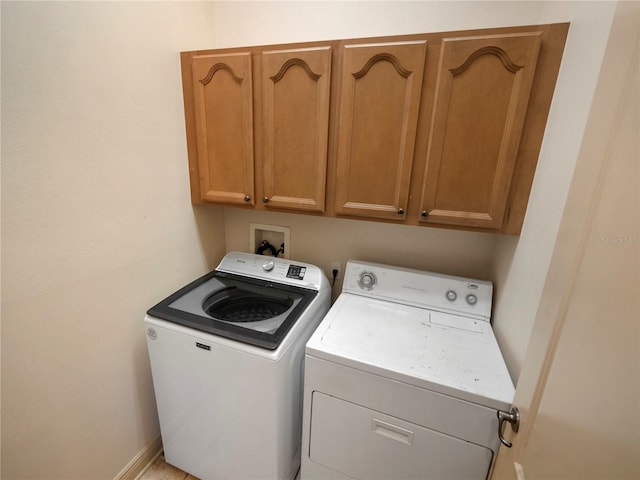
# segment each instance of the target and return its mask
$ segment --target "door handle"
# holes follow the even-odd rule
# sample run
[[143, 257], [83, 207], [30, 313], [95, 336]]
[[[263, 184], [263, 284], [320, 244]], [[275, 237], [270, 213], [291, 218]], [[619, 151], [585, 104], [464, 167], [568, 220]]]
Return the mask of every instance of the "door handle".
[[498, 434], [500, 442], [508, 448], [512, 448], [512, 443], [507, 440], [503, 437], [504, 423], [506, 422], [510, 423], [513, 432], [517, 433], [519, 429], [520, 420], [520, 416], [519, 411], [517, 407], [512, 407], [510, 411], [508, 412], [500, 410], [497, 411], [497, 415], [499, 422]]

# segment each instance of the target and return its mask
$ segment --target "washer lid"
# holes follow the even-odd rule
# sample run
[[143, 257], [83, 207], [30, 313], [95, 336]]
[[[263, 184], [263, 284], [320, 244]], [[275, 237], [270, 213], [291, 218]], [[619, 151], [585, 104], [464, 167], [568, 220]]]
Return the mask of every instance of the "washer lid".
[[377, 374], [441, 393], [496, 409], [508, 409], [514, 397], [514, 388], [490, 324], [482, 320], [414, 307], [346, 293], [342, 293], [307, 344], [306, 350], [307, 354]]
[[278, 347], [294, 324], [318, 295], [318, 290], [304, 288], [236, 275], [216, 270], [200, 278], [176, 292], [147, 311], [149, 315], [201, 331], [272, 350]]

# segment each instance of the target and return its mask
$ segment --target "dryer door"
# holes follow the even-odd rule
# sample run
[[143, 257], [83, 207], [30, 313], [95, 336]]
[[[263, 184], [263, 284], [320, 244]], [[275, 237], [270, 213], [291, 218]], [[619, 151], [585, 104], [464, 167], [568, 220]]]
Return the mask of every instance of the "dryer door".
[[381, 479], [486, 479], [492, 459], [492, 452], [487, 448], [417, 425], [384, 414], [319, 392], [314, 392], [312, 400], [310, 454], [311, 460], [334, 471], [352, 478]]

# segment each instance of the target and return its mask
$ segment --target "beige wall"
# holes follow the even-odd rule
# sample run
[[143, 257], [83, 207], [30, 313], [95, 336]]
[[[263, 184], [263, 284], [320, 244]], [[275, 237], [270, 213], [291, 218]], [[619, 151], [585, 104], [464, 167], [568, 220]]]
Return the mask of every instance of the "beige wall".
[[529, 340], [565, 204], [568, 190], [579, 153], [617, 2], [570, 2], [546, 2], [540, 21], [544, 23], [567, 21], [571, 24], [534, 181], [523, 230], [519, 238], [501, 236], [496, 243], [493, 277], [497, 287], [494, 308], [494, 329], [514, 381], [518, 378]]
[[[640, 4], [628, 1], [616, 13], [617, 31], [607, 52], [608, 62], [598, 85], [598, 96], [591, 111], [587, 132], [594, 133], [585, 138], [563, 222], [563, 242], [559, 241], [552, 262], [563, 253], [575, 262], [567, 272], [557, 266], [544, 288], [554, 290], [543, 312], [554, 313], [549, 319], [537, 316], [535, 332], [558, 316], [563, 325], [545, 386], [544, 393], [536, 412], [536, 420], [521, 461], [529, 478], [640, 479], [640, 296], [640, 144], [638, 140], [640, 105], [640, 85], [638, 57], [640, 53]], [[604, 422], [602, 412], [624, 412], [624, 421]], [[568, 280], [561, 286], [557, 280]]]
[[[388, 35], [537, 23], [542, 13], [544, 3], [538, 2], [215, 2], [216, 47]], [[331, 261], [339, 261], [343, 264], [350, 258], [393, 264], [485, 279], [491, 278], [495, 235], [360, 221], [225, 209], [225, 226], [227, 249], [248, 250], [250, 222], [287, 226], [291, 228], [291, 257], [320, 265], [329, 273]], [[339, 281], [334, 290], [334, 298], [341, 288]]]
[[212, 41], [212, 8], [208, 4], [137, 2], [2, 2], [2, 479], [111, 479], [159, 435], [142, 319], [146, 309], [183, 284], [208, 270], [223, 255], [222, 214], [217, 208], [192, 210], [189, 198], [178, 51], [209, 45]]
[[[494, 478], [514, 478], [514, 461], [522, 464], [526, 478], [640, 479], [640, 321], [640, 205], [639, 174], [640, 144], [638, 140], [640, 105], [639, 92], [640, 2], [619, 2], [617, 6], [613, 24], [562, 220], [514, 401], [520, 410], [522, 421], [512, 449], [500, 449]], [[607, 412], [625, 412], [623, 421], [608, 421]]]
[[[256, 223], [289, 227], [291, 232], [289, 257], [321, 266], [330, 279], [331, 262], [338, 261], [344, 266], [348, 259], [371, 261], [485, 279], [490, 271], [495, 238], [489, 234], [408, 226], [402, 227], [385, 223], [329, 218], [319, 218], [302, 215], [255, 211], [226, 208], [224, 212], [227, 250], [249, 251], [250, 223]], [[339, 294], [342, 281], [338, 281], [334, 287], [334, 298]]]
[[[616, 2], [553, 2], [221, 2], [216, 3], [216, 47], [353, 37], [559, 22], [572, 22], [523, 231], [521, 237], [476, 235], [444, 230], [371, 224], [367, 222], [329, 221], [289, 216], [283, 222], [292, 227], [292, 250], [321, 264], [350, 256], [448, 272], [492, 279], [496, 285], [493, 319], [494, 328], [513, 379], [517, 381], [531, 331], [584, 129]], [[225, 215], [227, 241], [239, 246], [246, 244], [241, 239], [249, 236], [248, 220], [268, 224], [266, 214], [240, 213], [227, 209]], [[315, 228], [319, 233], [312, 242], [334, 245], [330, 249], [309, 244], [306, 231]], [[385, 245], [385, 249], [376, 249], [369, 239]]]
[[[614, 4], [541, 2], [134, 2], [2, 2], [2, 478], [111, 478], [159, 435], [141, 318], [148, 306], [216, 264], [225, 250], [247, 250], [250, 222], [290, 226], [292, 256], [329, 268], [329, 262], [359, 258], [495, 280], [496, 284], [495, 327], [514, 378], [519, 373], [585, 124]], [[573, 22], [523, 235], [519, 238], [285, 214], [258, 213], [210, 206], [192, 207], [189, 201], [178, 51], [190, 49], [502, 26], [569, 20]]]
[[545, 2], [533, 1], [506, 2], [502, 1], [446, 1], [311, 1], [307, 2], [291, 1], [215, 1], [216, 22], [215, 26], [216, 46], [221, 47], [307, 41], [443, 31], [476, 28], [489, 28], [498, 26], [525, 25], [538, 22]]
[[[216, 47], [308, 41], [327, 39], [389, 35], [537, 23], [542, 13], [544, 3], [538, 2], [215, 2]], [[248, 250], [250, 222], [287, 226], [291, 228], [291, 257], [320, 265], [329, 273], [331, 261], [339, 261], [343, 264], [350, 258], [393, 264], [485, 279], [491, 278], [495, 236], [487, 234], [339, 219], [327, 219], [304, 216], [225, 209], [225, 226], [227, 249]], [[334, 290], [334, 298], [341, 286], [339, 281]]]

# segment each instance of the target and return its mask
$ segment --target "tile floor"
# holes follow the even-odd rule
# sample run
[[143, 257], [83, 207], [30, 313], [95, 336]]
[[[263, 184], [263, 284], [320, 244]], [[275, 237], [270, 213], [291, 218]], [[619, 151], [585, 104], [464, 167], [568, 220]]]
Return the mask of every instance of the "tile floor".
[[[136, 480], [199, 480], [198, 478], [193, 476], [166, 463], [163, 454], [161, 454], [143, 475]], [[295, 480], [300, 480], [300, 471], [298, 471]]]
[[162, 453], [143, 475], [136, 480], [198, 480], [197, 478], [165, 462], [164, 456]]

